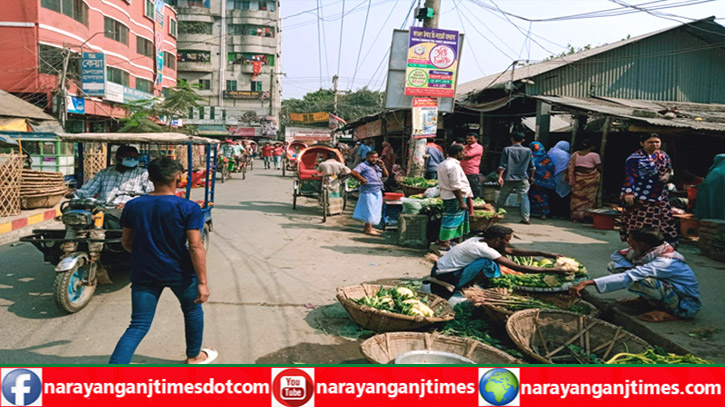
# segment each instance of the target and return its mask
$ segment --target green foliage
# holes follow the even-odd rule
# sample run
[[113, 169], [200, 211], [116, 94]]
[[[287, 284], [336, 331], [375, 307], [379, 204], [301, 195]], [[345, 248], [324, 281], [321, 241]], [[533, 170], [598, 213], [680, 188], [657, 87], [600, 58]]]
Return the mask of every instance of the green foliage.
[[582, 47], [577, 48], [570, 44], [567, 44], [567, 51], [565, 51], [559, 54], [550, 56], [544, 59], [546, 61], [558, 58], [560, 58], [575, 54], [584, 51], [592, 49], [592, 45], [588, 44]]
[[[129, 112], [128, 118], [122, 119], [123, 127], [118, 131], [125, 133], [144, 133], [163, 132], [169, 130], [171, 120], [168, 121], [168, 126], [166, 127], [155, 122], [154, 119], [161, 117], [165, 117], [171, 119], [181, 117], [192, 107], [199, 107], [198, 102], [204, 99], [196, 94], [193, 86], [183, 81], [179, 81], [176, 87], [170, 89], [167, 97], [162, 101], [157, 98], [135, 101], [123, 105]], [[182, 127], [181, 131], [188, 132], [193, 132], [193, 128]]]
[[[337, 115], [349, 122], [371, 114], [377, 113], [383, 110], [383, 100], [384, 92], [378, 92], [364, 87], [356, 91], [345, 94], [338, 94], [338, 104]], [[321, 89], [319, 90], [305, 94], [302, 99], [288, 99], [282, 101], [283, 112], [290, 113], [332, 112], [334, 105], [334, 91], [327, 89]], [[282, 124], [289, 124], [289, 120], [285, 120]]]

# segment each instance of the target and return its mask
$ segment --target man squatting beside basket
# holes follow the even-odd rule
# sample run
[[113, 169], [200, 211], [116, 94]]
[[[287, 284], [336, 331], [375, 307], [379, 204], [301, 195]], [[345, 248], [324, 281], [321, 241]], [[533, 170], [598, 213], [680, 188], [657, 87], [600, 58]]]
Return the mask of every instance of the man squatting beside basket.
[[127, 202], [121, 217], [122, 233], [122, 245], [131, 255], [131, 267], [130, 274], [132, 302], [131, 323], [119, 341], [110, 359], [111, 364], [130, 364], [134, 351], [150, 329], [161, 293], [166, 287], [170, 288], [179, 301], [184, 315], [186, 343], [186, 364], [207, 364], [217, 358], [218, 354], [214, 349], [201, 348], [203, 336], [203, 314], [202, 303], [206, 302], [209, 296], [206, 273], [206, 255], [200, 231], [204, 226], [204, 216], [198, 204], [175, 195], [177, 185], [181, 180], [183, 168], [180, 163], [168, 157], [162, 157], [149, 162], [148, 169], [149, 178], [154, 183], [154, 192]]
[[517, 249], [508, 246], [513, 234], [513, 230], [507, 227], [495, 225], [482, 232], [482, 237], [478, 236], [470, 238], [463, 242], [453, 247], [435, 263], [428, 278], [424, 281], [424, 285], [429, 284], [432, 293], [447, 299], [463, 288], [493, 278], [500, 277], [502, 273], [499, 265], [524, 273], [567, 273], [564, 269], [559, 267], [545, 268], [526, 266], [517, 264], [505, 256], [535, 256], [553, 258], [561, 257], [561, 254]]
[[594, 285], [601, 294], [627, 288], [639, 297], [619, 301], [621, 304], [639, 311], [649, 311], [638, 316], [639, 319], [649, 322], [662, 322], [692, 318], [702, 307], [699, 292], [698, 282], [693, 271], [687, 264], [684, 257], [665, 241], [662, 233], [651, 227], [631, 230], [628, 239], [629, 248], [613, 252], [608, 268], [612, 275], [584, 281], [570, 288], [569, 293], [581, 297], [581, 292], [586, 286]]

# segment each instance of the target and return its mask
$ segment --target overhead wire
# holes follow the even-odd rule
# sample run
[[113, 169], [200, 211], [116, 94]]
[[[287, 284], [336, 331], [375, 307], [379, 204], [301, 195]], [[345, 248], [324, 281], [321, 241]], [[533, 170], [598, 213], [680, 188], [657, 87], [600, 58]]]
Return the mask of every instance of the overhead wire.
[[[463, 14], [463, 16], [471, 25], [476, 32], [487, 42], [503, 55], [510, 60], [515, 60], [516, 58], [511, 56], [497, 45], [477, 28], [477, 25], [470, 20], [466, 14]], [[458, 3], [462, 5], [465, 9], [465, 5], [462, 3]], [[514, 53], [516, 52], [512, 50]]]
[[322, 39], [320, 26], [321, 22], [320, 17], [320, 9], [319, 4], [320, 0], [316, 0], [317, 8], [316, 7], [317, 17], [317, 24], [318, 46], [319, 72], [320, 72], [320, 88], [324, 87], [323, 86], [323, 77], [322, 54]]
[[[472, 46], [470, 40], [464, 42], [469, 45], [468, 46], [469, 51], [473, 57], [476, 64], [479, 70], [484, 76], [486, 75], [480, 64]], [[454, 9], [455, 9], [458, 15], [459, 20], [461, 24], [461, 27], [465, 33], [467, 31], [465, 27], [465, 25], [461, 16], [460, 11], [457, 5], [456, 0], [453, 0], [454, 5]]]
[[342, 5], [342, 16], [341, 20], [340, 37], [338, 55], [338, 63], [336, 73], [336, 75], [339, 75], [340, 71], [341, 57], [342, 46], [343, 40], [344, 26], [345, 6], [345, 0], [343, 0]]
[[[390, 46], [384, 55], [373, 74], [372, 79], [375, 79], [378, 75], [378, 73], [380, 69], [391, 50]], [[411, 5], [407, 14], [400, 28], [401, 29], [405, 26], [409, 18], [411, 13], [415, 6], [416, 2], [416, 0], [412, 0]], [[368, 83], [367, 87], [371, 86]]]
[[355, 68], [353, 75], [353, 82], [358, 72], [359, 63], [364, 41], [369, 14], [372, 0], [368, 0], [368, 5], [364, 23], [362, 32], [361, 37], [359, 49], [356, 61]]

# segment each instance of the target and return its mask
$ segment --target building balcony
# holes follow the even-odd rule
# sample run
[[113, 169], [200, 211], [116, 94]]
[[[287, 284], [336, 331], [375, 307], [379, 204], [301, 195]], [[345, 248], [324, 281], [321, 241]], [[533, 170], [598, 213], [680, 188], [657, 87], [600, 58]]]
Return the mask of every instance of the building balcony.
[[275, 54], [278, 43], [278, 38], [269, 37], [246, 35], [230, 35], [228, 43], [234, 46], [254, 46], [261, 50], [266, 50], [262, 52], [256, 50], [252, 51], [242, 50], [236, 50], [233, 52], [253, 52], [268, 53]]
[[[227, 64], [227, 70], [235, 73], [239, 73], [252, 74], [253, 72], [253, 66], [250, 62], [250, 64]], [[268, 75], [275, 68], [270, 66], [262, 66], [260, 73], [260, 75]]]
[[177, 11], [177, 15], [204, 15], [208, 16], [217, 15], [220, 13], [215, 12], [211, 9], [204, 6], [204, 1], [194, 0], [178, 0], [178, 5], [174, 7]]
[[214, 72], [213, 67], [211, 63], [187, 62], [178, 62], [178, 69], [177, 67], [178, 72]]
[[268, 23], [275, 20], [279, 19], [279, 15], [277, 11], [248, 10], [242, 10], [237, 9], [233, 10], [227, 10], [227, 16], [236, 19], [258, 19], [266, 21]]
[[219, 36], [207, 34], [180, 34], [177, 43], [177, 49], [190, 49], [202, 51], [211, 51], [211, 47], [218, 47], [220, 42]]

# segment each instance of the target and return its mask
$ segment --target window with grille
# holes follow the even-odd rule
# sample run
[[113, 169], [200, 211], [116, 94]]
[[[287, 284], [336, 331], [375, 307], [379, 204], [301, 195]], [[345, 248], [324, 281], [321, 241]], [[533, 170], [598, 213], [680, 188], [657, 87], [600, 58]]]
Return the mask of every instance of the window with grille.
[[177, 36], [177, 22], [175, 19], [169, 18], [169, 35], [170, 35], [176, 38]]
[[82, 0], [41, 0], [41, 7], [52, 10], [63, 14], [87, 26], [88, 26], [88, 13], [89, 9], [87, 4]]
[[148, 18], [154, 20], [155, 16], [155, 4], [154, 0], [145, 0], [145, 4], [144, 15]]
[[201, 79], [199, 80], [198, 81], [200, 90], [210, 90], [211, 88], [211, 80], [205, 79]]
[[237, 81], [235, 80], [227, 80], [226, 83], [226, 90], [231, 91], [236, 91], [237, 89]]
[[104, 25], [105, 37], [115, 40], [124, 44], [128, 45], [128, 35], [129, 29], [124, 25], [118, 21], [108, 17], [104, 17]]
[[153, 58], [155, 52], [155, 48], [153, 42], [142, 37], [137, 37], [137, 53], [145, 56]]
[[198, 109], [199, 115], [199, 119], [204, 119], [205, 114], [205, 110], [203, 106], [200, 106]]
[[215, 107], [210, 107], [210, 116], [209, 118], [213, 120], [215, 119]]
[[106, 70], [107, 81], [125, 86], [129, 86], [129, 73], [120, 69], [108, 66]]
[[153, 83], [152, 81], [140, 78], [136, 78], [136, 89], [147, 93], [153, 93]]
[[212, 34], [213, 30], [213, 24], [208, 22], [188, 21], [179, 21], [178, 24], [178, 32], [182, 34]]
[[163, 56], [164, 54], [164, 66], [170, 69], [175, 70], [176, 68], [176, 57], [172, 54], [168, 52], [164, 51]]
[[258, 91], [262, 91], [262, 82], [260, 81], [251, 81], [251, 88], [250, 90], [254, 92]]

